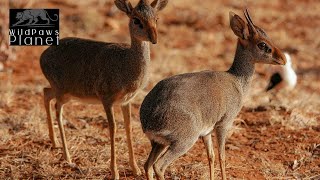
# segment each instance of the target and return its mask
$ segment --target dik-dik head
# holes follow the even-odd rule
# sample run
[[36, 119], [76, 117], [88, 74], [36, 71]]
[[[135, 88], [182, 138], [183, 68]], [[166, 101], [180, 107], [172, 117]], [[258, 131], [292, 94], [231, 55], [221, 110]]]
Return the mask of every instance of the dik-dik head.
[[130, 32], [131, 30], [131, 35], [135, 37], [137, 39], [143, 41], [149, 41], [156, 45], [157, 41], [157, 28], [156, 28], [158, 16], [157, 18], [157, 12], [161, 10], [167, 5], [168, 1], [169, 0], [154, 0], [150, 5], [148, 1], [149, 0], [140, 0], [134, 9], [131, 4], [128, 0], [115, 0], [115, 4], [119, 9], [127, 14], [130, 19], [129, 24]]
[[230, 11], [230, 25], [235, 35], [239, 36], [239, 42], [245, 49], [253, 58], [255, 63], [260, 63], [271, 64], [282, 65], [286, 64], [286, 59], [284, 55], [279, 48], [276, 47], [271, 41], [264, 30], [253, 23], [251, 19], [247, 9], [245, 8], [244, 13], [247, 23], [239, 16]]

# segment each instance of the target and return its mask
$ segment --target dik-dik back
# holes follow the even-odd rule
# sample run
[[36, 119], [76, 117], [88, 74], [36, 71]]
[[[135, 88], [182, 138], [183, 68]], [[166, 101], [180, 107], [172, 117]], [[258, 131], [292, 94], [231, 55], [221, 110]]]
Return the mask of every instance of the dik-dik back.
[[75, 96], [82, 97], [97, 97], [101, 94], [111, 94], [122, 90], [128, 92], [136, 89], [141, 86], [144, 81], [146, 72], [149, 59], [149, 52], [147, 52], [145, 57], [138, 54], [133, 49], [132, 51], [129, 44], [121, 44], [107, 43], [89, 40], [74, 38], [66, 38], [61, 40], [59, 46], [52, 46], [45, 51], [41, 56], [40, 63], [43, 73], [50, 83], [52, 87], [64, 93], [69, 93]]

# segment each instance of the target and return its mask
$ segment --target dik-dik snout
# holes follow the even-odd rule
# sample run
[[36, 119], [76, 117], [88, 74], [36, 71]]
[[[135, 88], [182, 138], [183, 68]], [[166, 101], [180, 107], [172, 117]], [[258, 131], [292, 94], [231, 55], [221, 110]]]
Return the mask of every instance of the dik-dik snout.
[[150, 41], [154, 44], [157, 44], [157, 38], [158, 36], [156, 28], [153, 27], [149, 29], [149, 37]]
[[284, 65], [286, 64], [286, 60], [285, 56], [278, 48], [274, 48], [274, 51], [272, 55], [273, 57], [273, 61], [274, 63], [272, 64], [280, 65]]
[[133, 8], [129, 1], [126, 6], [122, 6], [119, 3], [115, 2], [118, 7], [125, 12], [126, 12], [130, 19], [129, 24], [130, 31], [133, 36], [137, 39], [141, 41], [148, 41], [154, 43], [152, 44], [156, 44], [158, 35], [156, 25], [157, 27], [157, 12], [161, 10], [167, 5], [168, 1], [166, 0], [154, 0], [150, 5], [148, 1], [149, 0], [141, 0], [135, 8]]
[[284, 55], [279, 48], [275, 46], [269, 38], [265, 31], [261, 28], [253, 24], [252, 20], [248, 13], [246, 9], [244, 12], [247, 23], [246, 23], [237, 15], [230, 11], [230, 19], [231, 19], [230, 23], [231, 27], [235, 33], [239, 38], [241, 45], [246, 48], [254, 59], [253, 59], [255, 63], [259, 63], [279, 65], [286, 65], [286, 59]]

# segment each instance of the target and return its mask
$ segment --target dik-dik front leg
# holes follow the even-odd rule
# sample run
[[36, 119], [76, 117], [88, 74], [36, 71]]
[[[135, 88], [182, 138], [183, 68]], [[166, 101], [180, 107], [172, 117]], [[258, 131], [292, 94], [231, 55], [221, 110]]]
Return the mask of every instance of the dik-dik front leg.
[[129, 103], [127, 104], [121, 106], [121, 107], [124, 119], [125, 131], [126, 129], [127, 142], [129, 153], [129, 163], [133, 171], [134, 175], [138, 176], [142, 174], [141, 173], [140, 169], [139, 169], [135, 159], [133, 147], [132, 142], [132, 134], [131, 117], [131, 104]]
[[54, 130], [53, 118], [51, 104], [51, 100], [55, 98], [55, 94], [52, 88], [45, 88], [43, 89], [44, 95], [44, 103], [47, 116], [47, 120], [49, 135], [51, 142], [53, 146], [53, 148], [57, 148], [58, 142], [56, 138], [56, 136]]
[[60, 129], [60, 134], [62, 142], [64, 155], [65, 158], [68, 163], [71, 164], [71, 160], [67, 145], [65, 133], [63, 122], [63, 116], [62, 118], [63, 112], [63, 106], [65, 102], [62, 96], [61, 97], [57, 97], [56, 100], [57, 101], [55, 106], [56, 108], [56, 117], [58, 121], [59, 131]]
[[119, 179], [119, 174], [117, 166], [116, 160], [117, 154], [116, 156], [115, 141], [116, 128], [117, 130], [116, 124], [114, 118], [113, 110], [112, 108], [112, 104], [106, 103], [108, 102], [103, 102], [103, 105], [106, 112], [109, 128], [110, 137], [111, 143], [111, 169], [112, 179]]

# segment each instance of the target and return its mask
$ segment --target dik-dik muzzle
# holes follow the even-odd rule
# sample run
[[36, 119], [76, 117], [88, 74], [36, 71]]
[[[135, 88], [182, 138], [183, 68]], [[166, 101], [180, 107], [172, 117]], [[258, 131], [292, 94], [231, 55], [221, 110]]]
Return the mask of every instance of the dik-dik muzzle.
[[150, 41], [154, 44], [157, 44], [157, 38], [158, 36], [156, 28], [151, 27], [149, 31], [149, 37]]
[[273, 60], [274, 64], [279, 65], [285, 65], [286, 63], [286, 58], [284, 54], [283, 55], [282, 51], [277, 48], [274, 48], [274, 53], [273, 51], [272, 56], [274, 60], [274, 62]]

